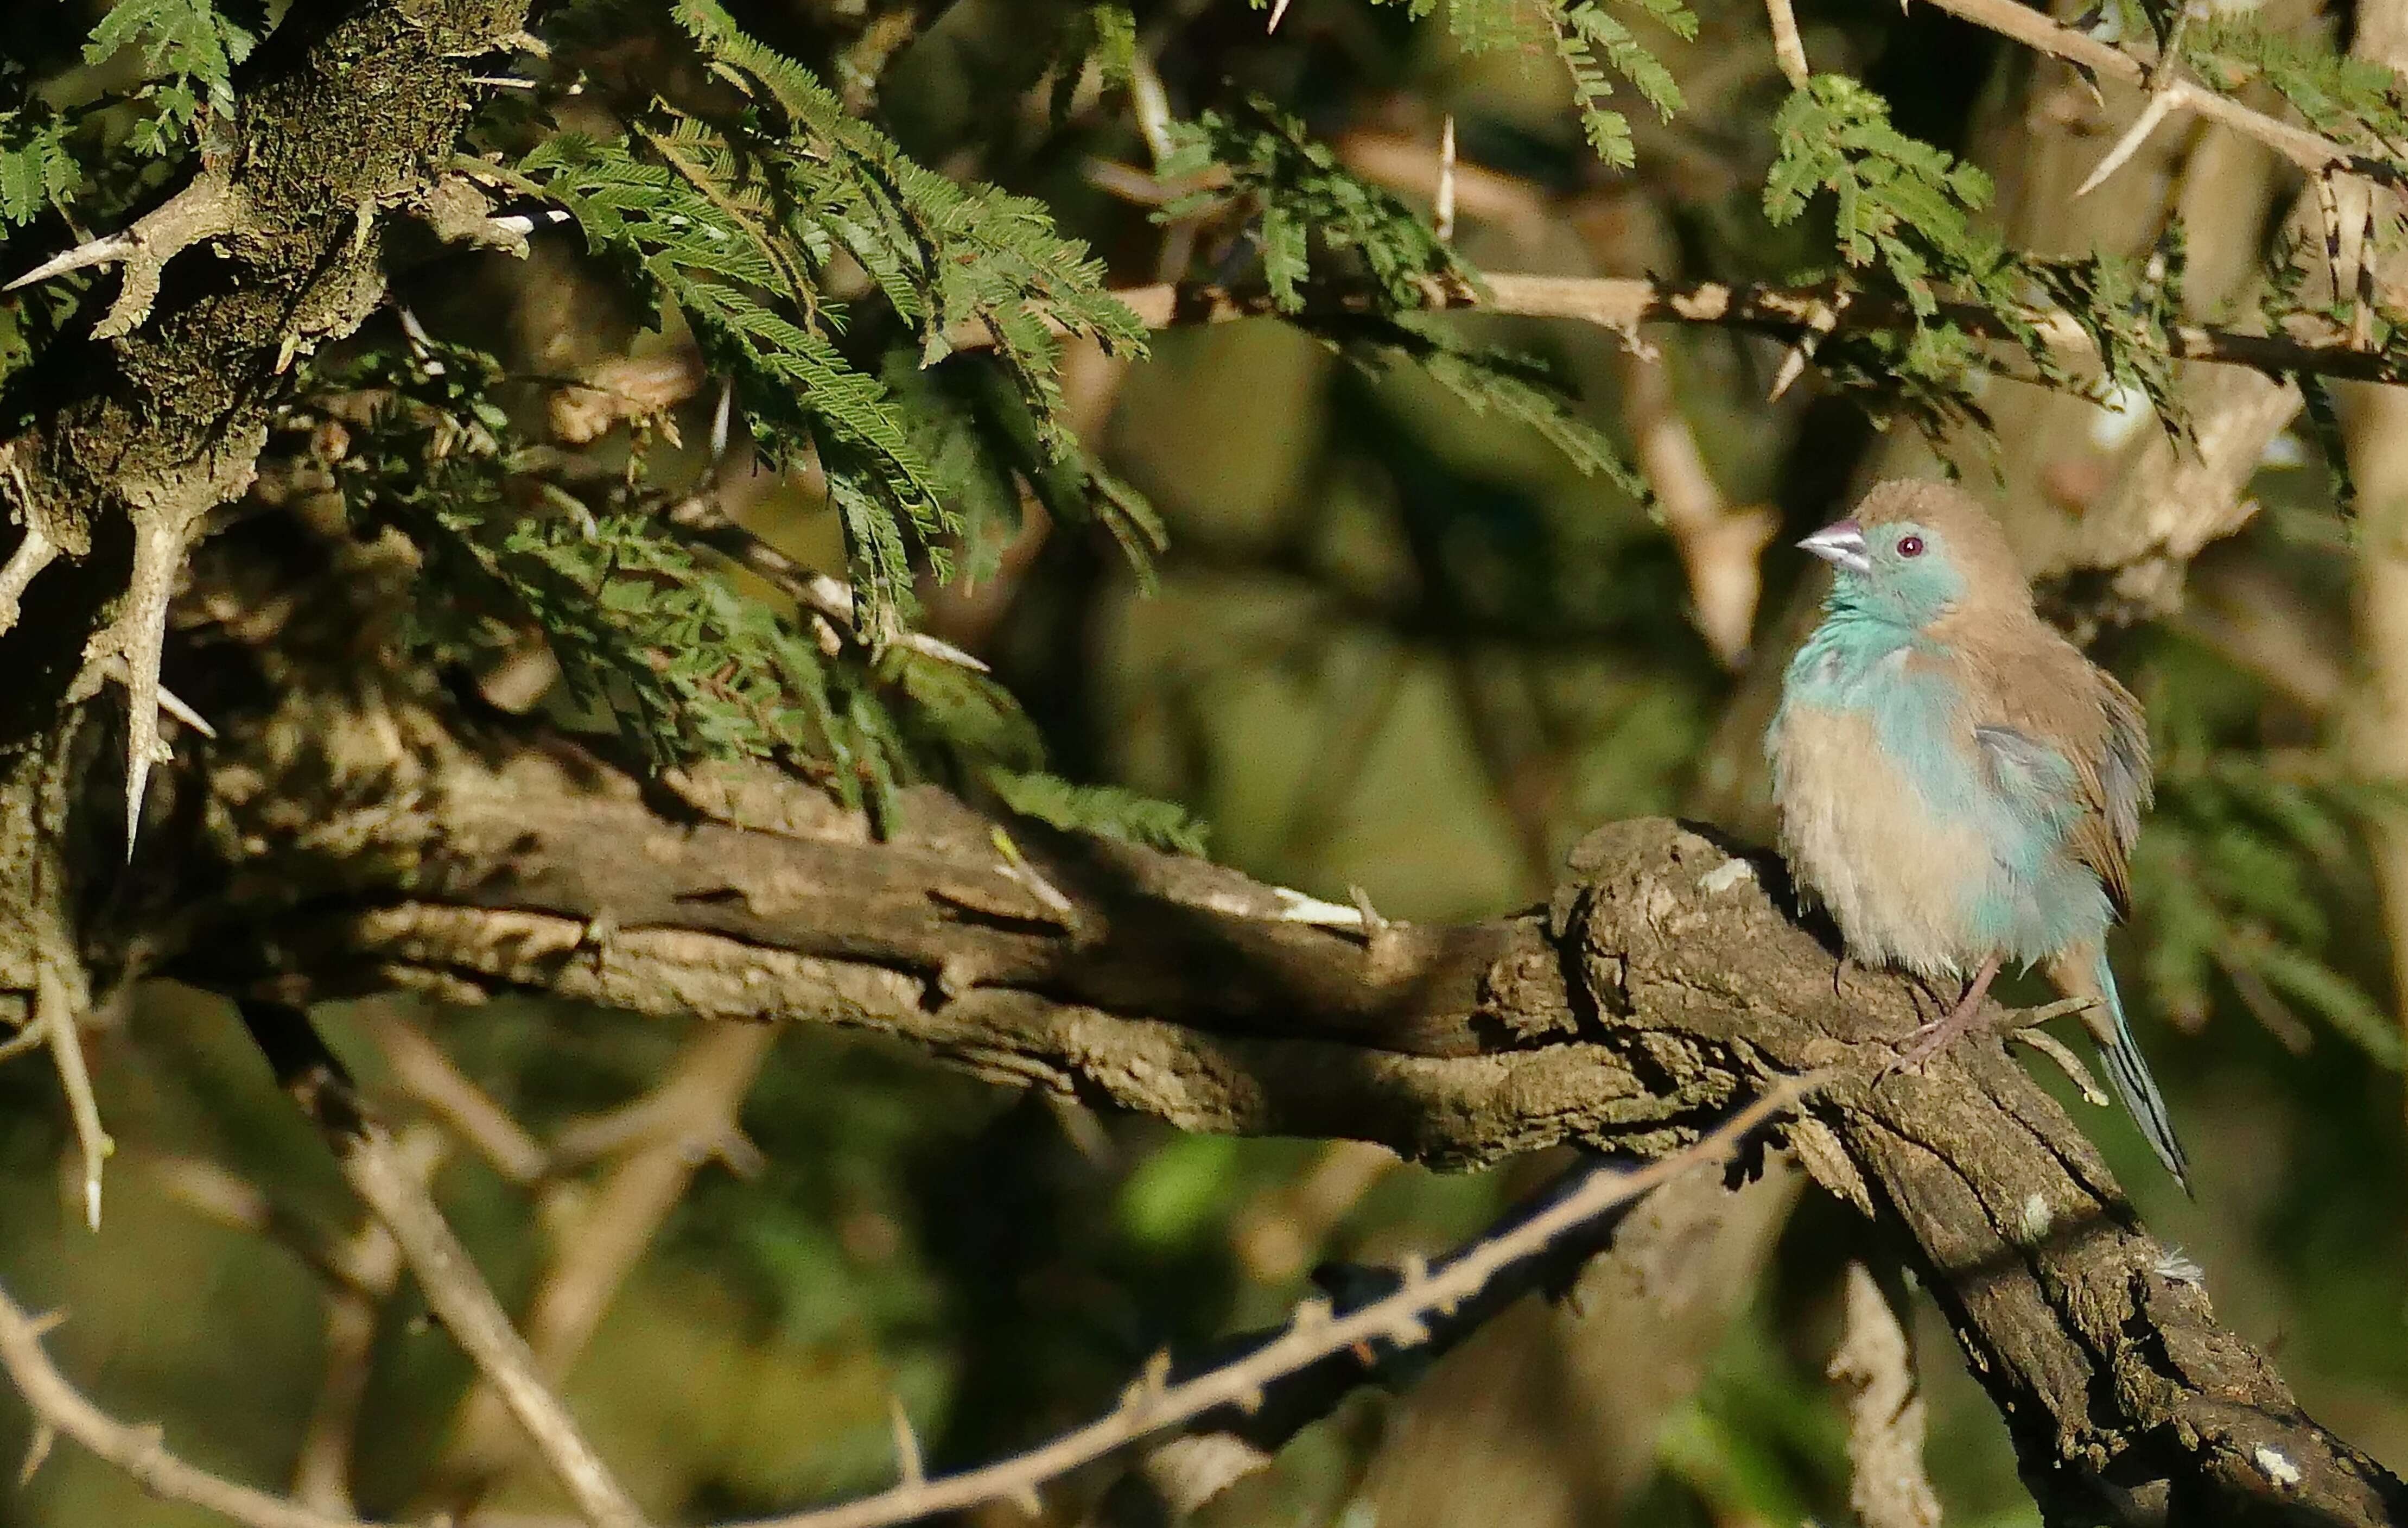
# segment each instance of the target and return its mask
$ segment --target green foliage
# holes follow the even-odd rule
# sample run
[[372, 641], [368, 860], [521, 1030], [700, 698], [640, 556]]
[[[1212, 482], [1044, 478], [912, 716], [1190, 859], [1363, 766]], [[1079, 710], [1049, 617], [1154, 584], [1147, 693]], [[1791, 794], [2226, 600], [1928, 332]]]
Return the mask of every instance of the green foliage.
[[[1485, 292], [1480, 277], [1399, 197], [1346, 168], [1294, 118], [1258, 97], [1232, 112], [1204, 111], [1195, 123], [1173, 124], [1174, 153], [1164, 167], [1165, 177], [1207, 180], [1216, 167], [1226, 172], [1226, 187], [1195, 191], [1159, 211], [1162, 222], [1194, 216], [1227, 196], [1254, 219], [1266, 287], [1275, 310], [1369, 371], [1408, 364], [1425, 371], [1476, 412], [1498, 414], [1535, 428], [1586, 474], [1602, 472], [1638, 499], [1650, 497], [1643, 478], [1610, 440], [1578, 414], [1564, 382], [1545, 364], [1510, 351], [1465, 344], [1423, 310], [1447, 291]], [[1312, 303], [1315, 287], [1336, 296], [1333, 301]]]
[[256, 45], [258, 37], [205, 0], [116, 0], [92, 32], [83, 55], [88, 63], [102, 63], [126, 49], [138, 51], [146, 82], [135, 97], [151, 108], [129, 140], [137, 150], [157, 156], [179, 151], [203, 106], [222, 118], [233, 112], [232, 73]]
[[426, 346], [422, 353], [374, 351], [312, 379], [322, 387], [370, 388], [374, 411], [338, 467], [337, 482], [356, 524], [400, 527], [425, 556], [420, 638], [438, 654], [487, 645], [495, 630], [533, 627], [549, 642], [572, 699], [609, 722], [653, 766], [710, 757], [757, 757], [811, 766], [850, 801], [882, 800], [896, 778], [899, 750], [892, 726], [855, 678], [834, 670], [807, 629], [738, 593], [696, 559], [656, 516], [616, 506], [597, 512], [532, 474], [533, 458], [492, 394], [502, 375], [492, 358], [462, 348]]
[[1976, 230], [1971, 219], [1990, 201], [1992, 184], [1982, 171], [1899, 131], [1890, 123], [1886, 99], [1852, 79], [1818, 74], [1786, 101], [1772, 125], [1781, 151], [1765, 181], [1763, 203], [1767, 217], [1777, 227], [1797, 219], [1820, 194], [1832, 196], [1836, 247], [1848, 267], [1876, 269], [1923, 320], [1936, 315], [1942, 283], [1962, 278], [1985, 281], [2004, 258], [1996, 240]]
[[[1782, 147], [1764, 185], [1763, 209], [1775, 227], [1792, 223], [1816, 206], [1828, 205], [1841, 270], [1832, 277], [1833, 309], [1865, 298], [1903, 303], [1909, 323], [1899, 331], [1853, 334], [1822, 342], [1814, 358], [1832, 381], [1868, 395], [1876, 412], [1898, 409], [1929, 430], [1987, 422], [1967, 385], [1971, 373], [1998, 366], [1965, 317], [1978, 312], [1982, 329], [2020, 345], [2036, 382], [2098, 396], [2137, 392], [2172, 428], [2182, 425], [2173, 382], [2170, 332], [2181, 320], [2185, 252], [2180, 226], [2173, 224], [2146, 257], [2042, 258], [2010, 249], [1974, 222], [1994, 193], [1982, 171], [1895, 129], [1885, 98], [1852, 79], [1820, 74], [1787, 100], [1773, 124]], [[2042, 325], [2052, 310], [2080, 324], [2097, 355], [2096, 368], [2069, 368]]]
[[2408, 805], [2400, 787], [2344, 778], [2286, 774], [2255, 757], [2236, 753], [2197, 754], [2178, 747], [2160, 780], [2157, 808], [2136, 851], [2136, 908], [2148, 933], [2144, 970], [2157, 1001], [2169, 1013], [2196, 1018], [2210, 1009], [2210, 978], [2220, 973], [2248, 1003], [2286, 1033], [2300, 1028], [2283, 1009], [2286, 1002], [2320, 1018], [2387, 1069], [2401, 1070], [2403, 1054], [2399, 1029], [2379, 1002], [2332, 962], [2337, 936], [2328, 918], [2324, 867], [2348, 862], [2359, 821]]
[[1477, 276], [1395, 195], [1343, 167], [1327, 146], [1312, 138], [1298, 120], [1259, 96], [1227, 112], [1206, 110], [1194, 123], [1172, 124], [1173, 153], [1162, 168], [1166, 179], [1201, 177], [1217, 166], [1227, 172], [1228, 188], [1197, 190], [1162, 209], [1156, 218], [1164, 223], [1189, 218], [1230, 195], [1255, 218], [1264, 279], [1278, 310], [1294, 316], [1304, 311], [1308, 283], [1367, 277], [1390, 310], [1411, 310], [1426, 305], [1428, 282], [1456, 282], [1477, 287]]
[[1118, 786], [1078, 785], [1041, 771], [1020, 771], [997, 767], [983, 777], [1009, 809], [1064, 829], [1124, 839], [1171, 851], [1200, 855], [1206, 850], [1205, 829], [1182, 808]]
[[2184, 33], [2183, 56], [2207, 84], [2227, 93], [2237, 93], [2255, 81], [2272, 88], [2319, 133], [2354, 145], [2372, 146], [2398, 159], [2408, 137], [2408, 88], [2391, 68], [2377, 62], [2334, 51], [2321, 37], [2314, 42], [2269, 30], [2244, 16], [2216, 12], [2194, 22]]
[[1635, 500], [1651, 504], [1654, 492], [1641, 470], [1613, 441], [1574, 410], [1568, 383], [1544, 361], [1511, 350], [1466, 345], [1425, 315], [1404, 314], [1383, 319], [1316, 321], [1309, 326], [1354, 363], [1374, 373], [1399, 365], [1416, 367], [1478, 414], [1493, 413], [1532, 428], [1560, 451], [1584, 475], [1602, 475]]
[[1062, 50], [1062, 61], [1056, 68], [1051, 98], [1052, 116], [1056, 124], [1066, 122], [1086, 62], [1092, 60], [1106, 89], [1125, 89], [1132, 83], [1136, 69], [1138, 39], [1135, 17], [1126, 6], [1112, 4], [1091, 4], [1079, 11]]
[[[1635, 151], [1627, 117], [1605, 104], [1613, 93], [1608, 66], [1627, 79], [1667, 122], [1685, 105], [1670, 72], [1638, 42], [1628, 28], [1589, 0], [1546, 7], [1556, 52], [1567, 67], [1591, 147], [1609, 164], [1622, 168], [1635, 164]], [[1637, 5], [1684, 40], [1695, 39], [1697, 18], [1678, 0], [1637, 0]]]
[[187, 148], [203, 109], [223, 119], [233, 112], [232, 71], [256, 47], [256, 35], [204, 0], [119, 0], [101, 14], [82, 50], [86, 64], [102, 65], [126, 52], [134, 55], [140, 77], [131, 89], [70, 110], [17, 89], [6, 65], [0, 63], [0, 227], [28, 223], [47, 210], [66, 211], [93, 181], [90, 165], [101, 155], [95, 125], [113, 113], [122, 125], [120, 144], [137, 157], [168, 158]]
[[595, 507], [548, 478], [549, 455], [521, 440], [495, 395], [507, 380], [491, 355], [427, 341], [406, 351], [373, 349], [312, 370], [308, 392], [368, 410], [336, 468], [337, 483], [356, 526], [397, 527], [426, 562], [415, 637], [436, 657], [468, 656], [526, 629], [539, 633], [558, 661], [569, 699], [654, 767], [711, 758], [760, 758], [802, 771], [884, 821], [897, 786], [926, 777], [991, 791], [1010, 808], [1057, 825], [1197, 852], [1201, 832], [1179, 809], [1118, 788], [1080, 786], [1045, 773], [1043, 742], [1008, 693], [987, 678], [904, 648], [852, 656], [815, 617], [784, 612], [741, 593], [633, 491]]
[[[1469, 53], [1553, 51], [1566, 69], [1584, 132], [1594, 151], [1612, 166], [1629, 167], [1636, 159], [1627, 116], [1609, 104], [1618, 74], [1667, 122], [1686, 106], [1670, 71], [1636, 36], [1626, 24], [1595, 0], [1451, 0], [1445, 10], [1451, 35]], [[1646, 15], [1684, 42], [1696, 39], [1698, 20], [1682, 0], [1622, 0], [1627, 8]], [[1436, 9], [1436, 0], [1383, 0], [1404, 5], [1417, 20]], [[1256, 8], [1264, 8], [1270, 0], [1254, 0]]]
[[37, 105], [0, 114], [0, 223], [20, 224], [30, 223], [47, 209], [64, 207], [83, 186], [83, 168], [67, 143], [72, 125]]
[[[2099, 389], [2136, 393], [2146, 398], [2160, 419], [2178, 428], [2186, 423], [2174, 385], [2171, 331], [2182, 321], [2186, 251], [2181, 224], [2170, 223], [2157, 249], [2144, 258], [2097, 254], [2082, 259], [2015, 259], [2012, 267], [2027, 277], [2045, 298], [2084, 328], [2098, 357]], [[2020, 306], [2000, 303], [1999, 310], [2016, 330], [2044, 380], [2069, 386], [2071, 379], [2029, 324]]]
[[1083, 507], [1141, 547], [1144, 511], [1091, 468], [1061, 418], [1060, 335], [1089, 338], [1117, 354], [1142, 351], [1141, 325], [1103, 286], [1103, 272], [1081, 243], [1058, 236], [1042, 205], [987, 187], [965, 188], [912, 162], [876, 128], [847, 116], [840, 99], [801, 65], [746, 36], [714, 0], [682, 0], [673, 19], [740, 104], [736, 110], [689, 109], [656, 100], [636, 120], [634, 140], [606, 141], [561, 133], [524, 156], [519, 172], [574, 212], [590, 244], [682, 312], [713, 368], [730, 375], [757, 447], [773, 467], [816, 460], [845, 525], [868, 628], [892, 633], [907, 617], [915, 563], [943, 575], [951, 541], [966, 529], [942, 480], [915, 444], [890, 387], [838, 343], [848, 314], [824, 290], [839, 259], [859, 267], [928, 367], [965, 346], [988, 350], [1013, 382], [1034, 439], [1037, 468], [1073, 474], [1086, 486]]

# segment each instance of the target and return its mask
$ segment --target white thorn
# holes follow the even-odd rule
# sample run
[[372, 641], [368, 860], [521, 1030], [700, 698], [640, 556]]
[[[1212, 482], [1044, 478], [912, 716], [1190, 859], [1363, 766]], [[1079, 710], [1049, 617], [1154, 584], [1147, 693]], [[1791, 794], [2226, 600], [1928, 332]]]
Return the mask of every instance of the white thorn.
[[1275, 33], [1288, 7], [1289, 0], [1274, 0], [1266, 27], [1267, 35]]
[[[158, 708], [208, 739], [215, 740], [218, 735], [213, 726], [192, 707], [161, 684], [157, 688]], [[111, 656], [107, 666], [108, 678], [130, 689], [134, 687], [131, 669], [122, 654]]]
[[215, 740], [218, 735], [212, 726], [206, 719], [162, 684], [159, 687], [158, 696], [160, 707], [181, 723], [198, 732], [207, 739]]
[[532, 213], [516, 213], [489, 217], [486, 221], [488, 226], [501, 232], [522, 236], [529, 234], [538, 225], [557, 225], [570, 220], [571, 214], [564, 209], [543, 209]]
[[398, 319], [415, 357], [419, 360], [423, 370], [429, 376], [445, 375], [446, 368], [442, 362], [431, 357], [433, 340], [408, 304], [396, 304]]
[[1360, 928], [1364, 926], [1363, 913], [1359, 908], [1342, 905], [1314, 898], [1288, 887], [1273, 887], [1273, 891], [1281, 904], [1280, 920], [1335, 928]]
[[1768, 402], [1778, 401], [1801, 375], [1808, 359], [1810, 348], [1807, 341], [1802, 339], [1787, 352], [1768, 395]]
[[901, 1484], [907, 1487], [918, 1487], [925, 1482], [924, 1457], [900, 1397], [889, 1392], [890, 1421], [893, 1432]]
[[140, 240], [129, 232], [121, 232], [92, 240], [66, 251], [0, 287], [0, 292], [17, 290], [79, 268], [115, 263], [127, 257], [139, 244]]
[[714, 466], [723, 461], [727, 449], [732, 411], [732, 392], [733, 381], [732, 375], [723, 380], [714, 414], [710, 439], [710, 460]]
[[47, 1422], [39, 1422], [36, 1427], [18, 1475], [18, 1485], [21, 1490], [29, 1485], [41, 1465], [49, 1456], [56, 1439], [56, 1429]]
[[991, 672], [990, 666], [980, 658], [937, 638], [924, 633], [908, 632], [898, 638], [896, 644], [944, 662], [981, 673]]
[[1434, 215], [1435, 231], [1440, 242], [1451, 242], [1454, 236], [1456, 207], [1456, 140], [1455, 117], [1450, 111], [1443, 119]]
[[114, 1146], [100, 1121], [70, 998], [63, 979], [47, 961], [36, 969], [37, 1004], [47, 1025], [47, 1036], [81, 1153], [86, 1219], [91, 1230], [96, 1232], [100, 1226], [102, 1168]]
[[2161, 92], [2152, 95], [2145, 108], [2072, 195], [2077, 199], [2089, 194], [2130, 159], [2154, 130], [2164, 121], [2175, 103], [2172, 92]]

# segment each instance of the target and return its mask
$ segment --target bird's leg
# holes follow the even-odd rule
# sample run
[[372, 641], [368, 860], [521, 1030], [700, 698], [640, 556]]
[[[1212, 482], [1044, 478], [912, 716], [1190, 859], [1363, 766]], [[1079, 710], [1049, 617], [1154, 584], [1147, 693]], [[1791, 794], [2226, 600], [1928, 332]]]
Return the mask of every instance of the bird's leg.
[[[1928, 999], [1934, 1013], [1945, 1014], [1953, 1007], [1954, 1000], [1942, 996], [1932, 985], [1929, 979], [1921, 973], [1910, 971], [1906, 973], [1908, 996], [1918, 1019], [1922, 1019]], [[1938, 1020], [1922, 1022], [1915, 1032], [1919, 1034], [1931, 1028]]]
[[1914, 1043], [1888, 1071], [1914, 1070], [1975, 1027], [1974, 1018], [2001, 965], [2000, 957], [1995, 953], [1985, 959], [1956, 1005], [1944, 1017], [1923, 1026], [1914, 1033]]

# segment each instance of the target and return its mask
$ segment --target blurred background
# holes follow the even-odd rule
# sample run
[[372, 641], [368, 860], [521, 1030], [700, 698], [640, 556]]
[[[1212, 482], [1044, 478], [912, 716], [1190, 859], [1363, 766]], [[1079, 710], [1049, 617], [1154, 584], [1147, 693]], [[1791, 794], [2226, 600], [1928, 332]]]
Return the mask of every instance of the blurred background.
[[[982, 584], [926, 590], [931, 631], [990, 660], [1042, 728], [1057, 770], [1184, 802], [1220, 859], [1267, 880], [1412, 920], [1480, 919], [1540, 901], [1585, 828], [1639, 814], [1690, 814], [1767, 839], [1758, 738], [1779, 670], [1818, 593], [1792, 542], [1879, 477], [1957, 467], [2006, 519], [2050, 603], [2148, 703], [2163, 783], [2142, 844], [2136, 918], [2114, 947], [2140, 1031], [2197, 1160], [2195, 1204], [2159, 1175], [2120, 1115], [2069, 1100], [2158, 1233], [2201, 1263], [2219, 1318], [2268, 1349], [2316, 1417], [2395, 1469], [2408, 1469], [2408, 1204], [2399, 988], [2408, 877], [2390, 872], [2389, 778], [2408, 762], [2408, 420], [2399, 400], [2338, 389], [2328, 427], [2200, 368], [2182, 386], [2206, 416], [2258, 422], [2229, 485], [2257, 511], [2195, 561], [2123, 557], [2136, 516], [2192, 483], [2145, 406], [1990, 383], [1991, 440], [1882, 429], [1811, 377], [1768, 403], [1783, 348], [1723, 329], [1652, 327], [1650, 356], [1589, 326], [1462, 320], [1559, 363], [1656, 483], [1652, 512], [1508, 421], [1474, 415], [1416, 375], [1369, 376], [1275, 321], [1164, 334], [1142, 363], [1074, 355], [1067, 381], [1088, 439], [1168, 523], [1158, 589], [1144, 593], [1108, 537], [1029, 519]], [[329, 1035], [397, 1116], [484, 1268], [516, 1309], [543, 1290], [571, 1402], [647, 1507], [678, 1521], [763, 1512], [888, 1483], [896, 1397], [940, 1469], [1017, 1449], [1107, 1407], [1153, 1349], [1278, 1319], [1323, 1259], [1381, 1261], [1460, 1241], [1553, 1164], [1440, 1177], [1354, 1145], [1190, 1137], [950, 1076], [913, 1053], [804, 1026], [741, 1043], [602, 1013], [390, 1002], [328, 1013]], [[558, 1506], [468, 1394], [471, 1378], [217, 1000], [159, 987], [122, 1006], [92, 1044], [100, 1102], [119, 1144], [104, 1232], [80, 1229], [64, 1113], [46, 1065], [0, 1068], [0, 1276], [27, 1305], [69, 1305], [52, 1350], [106, 1404], [202, 1463], [374, 1515], [424, 1514], [472, 1477], [509, 1510]], [[1206, 1513], [1228, 1526], [1782, 1524], [1846, 1519], [1844, 1429], [1828, 1362], [1844, 1266], [1870, 1248], [1853, 1214], [1776, 1175], [1719, 1218], [1670, 1204], [1634, 1258], [1599, 1264], [1570, 1302], [1516, 1308], [1403, 1396], [1361, 1395]], [[1453, 117], [1457, 249], [1490, 271], [1781, 281], [1828, 256], [1827, 230], [1769, 227], [1757, 201], [1784, 83], [1755, 6], [1702, 0], [1696, 42], [1649, 34], [1691, 104], [1670, 125], [1636, 109], [1637, 168], [1611, 170], [1586, 146], [1553, 58], [1465, 52], [1417, 6], [1294, 0], [1275, 33], [1241, 0], [1139, 7], [1140, 43], [1177, 115], [1257, 90], [1296, 112], [1355, 170], [1427, 206]], [[2070, 196], [2135, 107], [1926, 7], [1803, 0], [1808, 58], [1882, 90], [1900, 127], [1988, 168], [2000, 231], [2041, 252], [2143, 252], [2185, 230], [2188, 303], [2202, 319], [2247, 312], [2301, 188], [2253, 144], [2177, 123], [2089, 198]], [[1040, 196], [1131, 285], [1200, 271], [1194, 230], [1152, 217], [1163, 191], [1125, 95], [1089, 89], [1053, 123], [1045, 78], [1077, 7], [1040, 0], [764, 0], [733, 7], [761, 37], [823, 68], [924, 162]], [[680, 331], [647, 332], [567, 238], [539, 238], [530, 260], [456, 254], [403, 283], [428, 331], [497, 346], [523, 372], [654, 390], [699, 451], [714, 401]], [[601, 1119], [674, 1074], [734, 1105], [743, 1136], [714, 1155], [600, 1143], [565, 1177], [514, 1182], [501, 1140], [439, 1118], [465, 1077], [543, 1141]], [[1992, 1410], [1919, 1302], [1916, 1363], [1932, 1403], [1930, 1465], [1953, 1523], [2037, 1522]], [[0, 1523], [200, 1523], [64, 1446], [21, 1492], [0, 1492]], [[816, 567], [841, 568], [838, 528], [810, 486], [763, 475], [736, 480], [744, 523]], [[80, 0], [20, 15], [0, 45], [54, 92], [107, 89], [78, 50], [102, 5]], [[2304, 39], [2377, 39], [2386, 16], [2267, 0], [2260, 22]], [[527, 417], [560, 441], [609, 448], [576, 389], [528, 389]], [[605, 1225], [625, 1245], [562, 1296], [561, 1260]], [[2358, 520], [2336, 510], [2332, 452], [2357, 468]], [[1099, 1478], [1049, 1495], [1048, 1519], [1075, 1521]], [[0, 1400], [0, 1454], [22, 1442], [22, 1408]]]

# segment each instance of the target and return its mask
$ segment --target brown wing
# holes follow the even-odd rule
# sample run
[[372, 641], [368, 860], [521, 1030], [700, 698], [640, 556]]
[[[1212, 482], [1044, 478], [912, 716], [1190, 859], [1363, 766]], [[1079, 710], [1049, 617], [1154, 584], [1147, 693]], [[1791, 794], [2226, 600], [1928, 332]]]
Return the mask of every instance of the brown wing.
[[2119, 915], [2128, 911], [2128, 865], [2142, 814], [2151, 800], [2152, 781], [2145, 720], [2137, 698], [2053, 631], [2042, 627], [2021, 641], [1983, 644], [1966, 664], [1978, 697], [1972, 719], [1979, 726], [2004, 728], [2052, 748], [2070, 761], [2081, 812], [2069, 836], [2068, 849], [2099, 877]]

